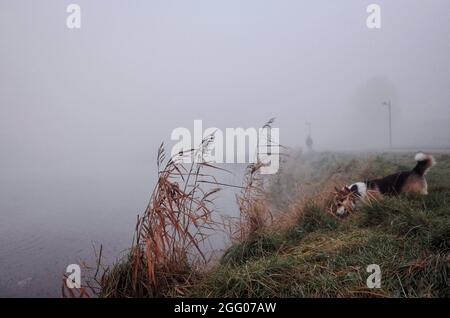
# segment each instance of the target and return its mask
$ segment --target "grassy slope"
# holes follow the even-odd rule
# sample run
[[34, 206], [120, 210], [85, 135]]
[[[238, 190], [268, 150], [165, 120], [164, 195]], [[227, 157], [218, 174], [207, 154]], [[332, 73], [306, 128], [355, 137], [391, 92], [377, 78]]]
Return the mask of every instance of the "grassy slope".
[[[450, 250], [450, 155], [437, 155], [438, 164], [428, 174], [429, 196], [404, 196], [386, 199], [372, 206], [365, 206], [357, 214], [343, 220], [337, 220], [324, 211], [324, 207], [312, 201], [303, 206], [302, 210], [290, 225], [282, 230], [267, 229], [254, 235], [244, 242], [234, 244], [226, 252], [220, 261], [191, 292], [190, 296], [211, 297], [383, 297], [449, 297]], [[317, 154], [307, 157], [297, 157], [288, 167], [289, 174], [283, 172], [272, 182], [273, 203], [287, 210], [288, 202], [295, 202], [295, 185], [323, 180], [330, 174], [338, 172], [343, 180], [350, 182], [366, 177], [382, 176], [400, 169], [409, 169], [414, 165], [412, 154], [404, 155], [355, 156], [331, 154]], [[382, 289], [367, 289], [366, 284], [367, 274], [366, 267], [370, 264], [379, 264], [382, 272]]]

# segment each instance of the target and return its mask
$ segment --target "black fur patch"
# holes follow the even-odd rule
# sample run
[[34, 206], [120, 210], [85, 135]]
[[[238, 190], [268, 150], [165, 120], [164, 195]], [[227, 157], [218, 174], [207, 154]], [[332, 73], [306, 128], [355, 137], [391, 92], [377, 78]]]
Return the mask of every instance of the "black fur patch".
[[428, 168], [429, 168], [430, 164], [429, 159], [421, 161], [420, 162], [419, 160], [413, 170], [416, 173], [420, 176], [423, 176]]
[[367, 181], [367, 185], [369, 189], [377, 189], [381, 194], [386, 195], [396, 195], [400, 194], [402, 189], [406, 182], [409, 176], [415, 173], [414, 171], [403, 171], [385, 177], [383, 178], [371, 180]]
[[358, 197], [362, 196], [361, 195], [358, 190], [358, 187], [355, 183], [350, 189], [351, 192]]

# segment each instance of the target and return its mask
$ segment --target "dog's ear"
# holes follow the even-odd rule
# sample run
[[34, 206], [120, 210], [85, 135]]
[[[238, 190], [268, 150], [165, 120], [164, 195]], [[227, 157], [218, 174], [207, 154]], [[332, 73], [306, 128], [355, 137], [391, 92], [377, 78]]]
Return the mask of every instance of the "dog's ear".
[[335, 185], [334, 189], [335, 188], [336, 193], [338, 193], [342, 190], [339, 190]]

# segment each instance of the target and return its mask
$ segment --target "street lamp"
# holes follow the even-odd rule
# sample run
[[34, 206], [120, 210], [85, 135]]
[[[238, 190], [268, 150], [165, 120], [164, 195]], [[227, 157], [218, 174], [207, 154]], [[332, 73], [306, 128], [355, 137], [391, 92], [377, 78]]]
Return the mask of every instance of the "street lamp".
[[306, 144], [308, 149], [308, 151], [312, 151], [313, 141], [311, 135], [311, 124], [310, 122], [306, 122], [306, 124], [308, 127], [308, 135], [306, 140]]
[[388, 107], [389, 121], [389, 145], [391, 149], [392, 147], [392, 124], [391, 107], [391, 102], [390, 100], [388, 101], [382, 102], [382, 106], [383, 105]]

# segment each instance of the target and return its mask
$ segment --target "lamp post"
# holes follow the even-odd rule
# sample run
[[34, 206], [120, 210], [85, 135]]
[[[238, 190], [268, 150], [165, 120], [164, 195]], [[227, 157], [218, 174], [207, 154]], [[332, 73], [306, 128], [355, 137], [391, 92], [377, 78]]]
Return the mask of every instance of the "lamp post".
[[310, 122], [306, 122], [306, 126], [308, 127], [308, 135], [306, 141], [306, 143], [308, 151], [312, 151], [313, 141], [311, 135], [311, 124]]
[[386, 103], [386, 101], [381, 104], [388, 107], [389, 123], [389, 147], [392, 148], [392, 124], [391, 107], [391, 102], [390, 100], [388, 101]]

